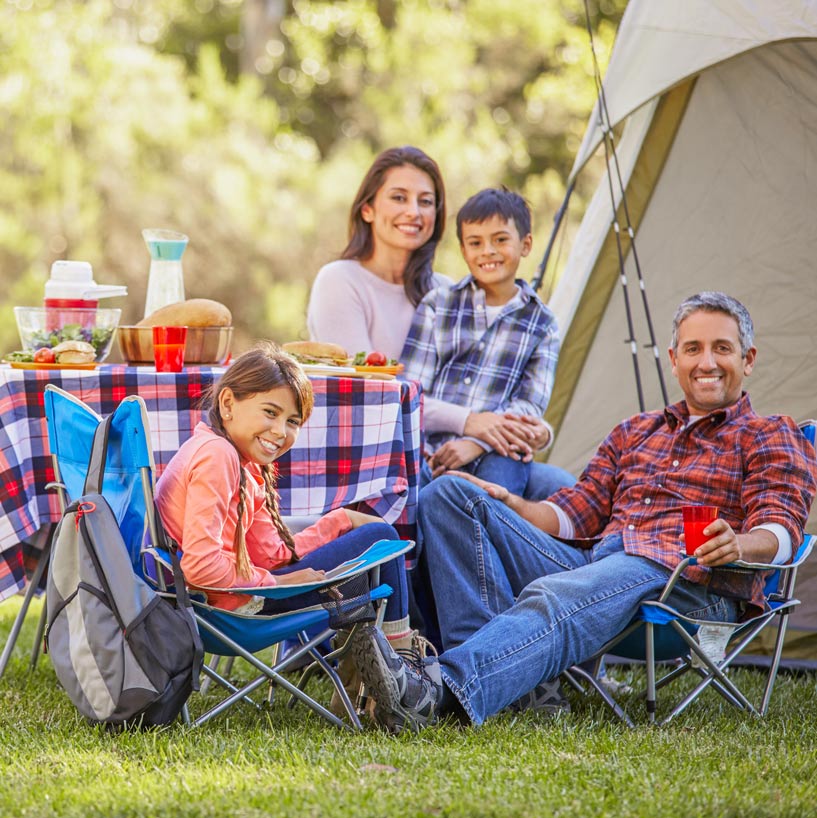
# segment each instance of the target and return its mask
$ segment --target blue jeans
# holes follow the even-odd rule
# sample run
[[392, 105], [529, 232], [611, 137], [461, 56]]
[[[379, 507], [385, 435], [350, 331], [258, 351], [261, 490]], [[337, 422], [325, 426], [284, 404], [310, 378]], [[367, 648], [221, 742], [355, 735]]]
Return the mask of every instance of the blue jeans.
[[[566, 470], [554, 465], [535, 462], [524, 463], [492, 452], [488, 452], [462, 467], [461, 470], [487, 481], [496, 483], [505, 487], [512, 493], [533, 501], [545, 499], [562, 487], [572, 486], [576, 481], [575, 477]], [[432, 481], [432, 474], [427, 462], [422, 461], [418, 488], [422, 489]]]
[[[375, 542], [385, 539], [394, 540], [402, 539], [391, 525], [382, 522], [366, 524], [352, 530], [308, 553], [297, 562], [272, 572], [276, 574], [284, 574], [307, 568], [330, 570], [345, 561], [357, 557]], [[380, 565], [380, 581], [392, 587], [393, 591], [386, 604], [385, 621], [397, 621], [408, 616], [408, 597], [405, 566], [405, 557], [401, 556]], [[315, 590], [297, 597], [278, 600], [266, 599], [262, 613], [271, 614], [324, 603], [324, 597]]]
[[560, 488], [573, 486], [577, 480], [571, 473], [560, 467], [547, 463], [531, 462], [526, 490], [522, 496], [526, 499], [533, 501], [544, 500]]
[[[445, 650], [440, 659], [443, 679], [476, 725], [522, 696], [542, 681], [557, 677], [562, 671], [593, 656], [632, 620], [641, 602], [658, 597], [671, 571], [645, 558], [625, 554], [620, 535], [607, 536], [592, 549], [581, 550], [550, 537], [467, 481], [446, 477], [433, 481], [419, 510], [426, 543], [426, 554]], [[733, 622], [738, 614], [736, 603], [708, 593], [706, 588], [681, 580], [670, 598], [670, 603], [694, 617]]]

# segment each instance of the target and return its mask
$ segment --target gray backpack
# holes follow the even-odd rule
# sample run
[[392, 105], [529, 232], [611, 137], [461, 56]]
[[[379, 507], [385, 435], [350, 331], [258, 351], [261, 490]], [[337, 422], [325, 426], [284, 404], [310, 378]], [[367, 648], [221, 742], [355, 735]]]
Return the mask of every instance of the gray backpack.
[[[170, 723], [180, 712], [192, 690], [197, 690], [203, 654], [202, 645], [180, 570], [175, 543], [169, 540], [177, 598], [162, 597], [134, 572], [130, 556], [113, 511], [101, 493], [111, 416], [97, 428], [83, 496], [67, 508], [54, 536], [48, 575], [46, 648], [58, 678], [73, 703], [91, 722], [122, 726], [149, 726]], [[165, 537], [159, 517], [155, 515], [160, 537]]]

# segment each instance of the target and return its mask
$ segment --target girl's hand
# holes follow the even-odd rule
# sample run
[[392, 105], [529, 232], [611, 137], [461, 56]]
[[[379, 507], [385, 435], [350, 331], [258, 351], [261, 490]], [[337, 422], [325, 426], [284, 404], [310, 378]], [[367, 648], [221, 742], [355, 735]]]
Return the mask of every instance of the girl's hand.
[[381, 522], [380, 518], [346, 508], [343, 509], [348, 517], [353, 529], [357, 528], [368, 523]]
[[277, 585], [289, 585], [322, 582], [325, 578], [325, 571], [308, 568], [302, 569], [283, 574], [274, 574]]

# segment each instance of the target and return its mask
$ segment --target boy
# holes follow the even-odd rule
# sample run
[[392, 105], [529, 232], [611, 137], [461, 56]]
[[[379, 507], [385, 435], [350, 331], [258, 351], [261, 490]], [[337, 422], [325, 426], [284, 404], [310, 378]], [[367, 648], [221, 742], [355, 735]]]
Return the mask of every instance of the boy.
[[450, 469], [460, 469], [502, 485], [515, 493], [524, 494], [531, 463], [514, 450], [513, 438], [529, 436], [529, 427], [517, 418], [524, 416], [541, 419], [550, 397], [560, 344], [555, 318], [526, 282], [515, 277], [520, 261], [530, 253], [532, 243], [530, 208], [521, 196], [504, 188], [482, 190], [467, 201], [457, 215], [457, 235], [470, 274], [456, 285], [431, 290], [419, 304], [401, 358], [405, 365], [404, 377], [422, 382], [425, 395], [424, 422], [428, 460], [421, 484]]

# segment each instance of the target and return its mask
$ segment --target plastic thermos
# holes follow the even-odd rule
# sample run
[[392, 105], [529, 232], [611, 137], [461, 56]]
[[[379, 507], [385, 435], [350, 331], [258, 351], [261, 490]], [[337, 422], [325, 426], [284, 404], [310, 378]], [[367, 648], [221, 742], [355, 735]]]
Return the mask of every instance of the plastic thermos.
[[85, 327], [93, 327], [95, 323], [95, 314], [90, 310], [96, 310], [99, 299], [110, 297], [127, 295], [127, 288], [123, 286], [109, 286], [97, 285], [93, 278], [93, 272], [90, 262], [67, 260], [58, 260], [52, 264], [50, 277], [45, 286], [46, 330], [51, 331], [58, 330], [68, 324], [77, 323]]

